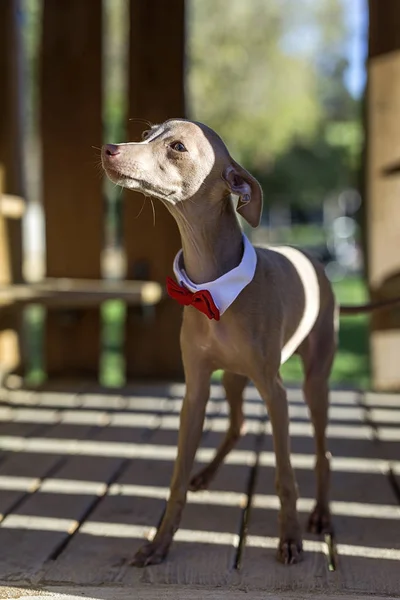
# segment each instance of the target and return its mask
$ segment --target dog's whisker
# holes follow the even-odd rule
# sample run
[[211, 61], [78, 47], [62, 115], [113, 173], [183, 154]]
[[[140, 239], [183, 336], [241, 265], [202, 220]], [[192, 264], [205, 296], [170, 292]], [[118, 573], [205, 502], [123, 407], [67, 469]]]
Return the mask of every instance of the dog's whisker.
[[156, 220], [156, 214], [154, 205], [153, 200], [150, 196], [150, 198], [153, 214], [153, 225], [155, 228]]
[[129, 118], [129, 121], [135, 122], [139, 122], [143, 123], [149, 127], [151, 128], [153, 127], [153, 123], [147, 119], [138, 117], [133, 117]]
[[143, 210], [145, 205], [146, 200], [146, 196], [143, 197], [143, 202], [141, 207], [140, 210], [135, 218], [136, 219], [138, 219], [142, 213]]
[[[129, 118], [129, 121], [142, 123], [145, 124], [150, 130], [155, 126], [148, 120], [143, 118], [135, 117], [131, 117], [133, 118]], [[141, 138], [144, 139], [144, 133], [146, 132], [142, 132]]]

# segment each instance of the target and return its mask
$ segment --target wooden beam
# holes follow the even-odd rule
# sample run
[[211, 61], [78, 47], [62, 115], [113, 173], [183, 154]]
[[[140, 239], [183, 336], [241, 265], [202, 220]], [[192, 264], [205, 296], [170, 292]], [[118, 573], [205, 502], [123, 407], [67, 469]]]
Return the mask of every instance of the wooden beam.
[[[368, 278], [372, 299], [380, 299], [400, 295], [400, 255], [398, 251], [400, 223], [400, 110], [400, 31], [398, 25], [400, 21], [400, 3], [396, 0], [369, 0], [370, 16], [367, 107], [367, 128], [368, 132], [367, 163]], [[371, 323], [371, 351], [373, 378], [373, 387], [380, 390], [391, 390], [400, 389], [400, 371], [398, 367], [398, 357], [400, 353], [400, 309], [374, 314]]]
[[[170, 118], [185, 116], [184, 78], [185, 38], [185, 0], [172, 0], [168, 2], [161, 0], [130, 0], [130, 28], [129, 118], [149, 119], [154, 124]], [[143, 203], [143, 196], [127, 191], [124, 197], [124, 236], [127, 259], [127, 278], [151, 279], [164, 285], [166, 276], [171, 274], [173, 258], [181, 245], [176, 224], [161, 203], [155, 200], [155, 224], [151, 204], [147, 199], [141, 215], [137, 217]], [[144, 320], [133, 311], [128, 312], [126, 339], [126, 358], [128, 377], [168, 378], [181, 377], [182, 371], [179, 344], [179, 333], [181, 318], [181, 308], [168, 299], [157, 305], [152, 319]], [[128, 136], [131, 141], [138, 139], [145, 126], [129, 120]]]
[[[46, 223], [46, 272], [48, 277], [101, 278], [100, 258], [103, 241], [103, 209], [102, 182], [96, 169], [98, 154], [93, 148], [102, 144], [102, 114], [101, 109], [102, 87], [101, 69], [102, 47], [102, 3], [98, 0], [70, 0], [62, 3], [44, 0], [41, 78], [41, 113], [43, 160], [43, 200]], [[60, 375], [65, 376], [69, 373], [98, 375], [100, 332], [99, 311], [95, 309], [81, 310], [77, 319], [66, 319], [64, 314], [55, 310], [48, 314], [46, 329], [46, 367], [49, 376]]]
[[[21, 49], [17, 22], [18, 0], [1, 0], [0, 5], [0, 140], [0, 162], [3, 167], [3, 192], [23, 196], [22, 157], [22, 142], [21, 131], [19, 82], [20, 68], [19, 60]], [[22, 281], [22, 230], [20, 220], [4, 221], [9, 251], [8, 257], [10, 272], [10, 281], [17, 282]]]
[[[0, 302], [0, 386], [4, 375], [8, 373], [22, 369], [21, 332], [21, 315], [17, 315], [12, 309], [11, 302]], [[7, 224], [8, 222], [7, 218], [0, 211], [0, 284], [5, 285], [9, 285], [11, 281], [12, 270], [10, 256], [10, 247]], [[0, 198], [2, 197], [4, 168], [0, 165]]]
[[[20, 61], [21, 47], [18, 25], [18, 14], [19, 2], [15, 0], [1, 0], [0, 5], [0, 163], [0, 197], [6, 194], [23, 196], [22, 157], [22, 127], [20, 107], [21, 97]], [[22, 282], [22, 227], [20, 218], [11, 218], [2, 210], [0, 216], [0, 283], [5, 284]], [[12, 372], [22, 372], [22, 340], [21, 315], [17, 316], [11, 311], [2, 309], [0, 317], [0, 375]]]
[[40, 304], [46, 306], [74, 309], [91, 306], [98, 306], [105, 301], [114, 300], [123, 300], [128, 305], [147, 307], [154, 306], [160, 302], [163, 296], [163, 290], [160, 285], [154, 282], [109, 282], [102, 280], [64, 279], [47, 279], [38, 283], [17, 285], [0, 286], [0, 309], [4, 306], [8, 307], [12, 305], [19, 307], [29, 304]]

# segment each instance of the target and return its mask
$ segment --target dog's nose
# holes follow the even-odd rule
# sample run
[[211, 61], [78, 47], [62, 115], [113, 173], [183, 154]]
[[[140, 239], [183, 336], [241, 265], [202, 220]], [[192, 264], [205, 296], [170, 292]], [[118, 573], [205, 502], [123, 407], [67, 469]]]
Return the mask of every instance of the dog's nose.
[[112, 158], [120, 154], [120, 150], [118, 145], [112, 144], [107, 144], [103, 146], [103, 151], [105, 155], [109, 158]]

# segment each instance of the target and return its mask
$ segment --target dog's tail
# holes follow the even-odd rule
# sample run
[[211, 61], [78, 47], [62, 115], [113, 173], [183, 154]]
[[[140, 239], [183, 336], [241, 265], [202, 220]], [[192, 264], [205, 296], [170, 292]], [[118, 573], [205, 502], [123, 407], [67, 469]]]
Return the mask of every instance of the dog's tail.
[[389, 309], [397, 305], [400, 305], [400, 297], [390, 299], [374, 302], [361, 305], [343, 305], [339, 306], [340, 315], [346, 316], [373, 312], [373, 311], [378, 310], [382, 310]]

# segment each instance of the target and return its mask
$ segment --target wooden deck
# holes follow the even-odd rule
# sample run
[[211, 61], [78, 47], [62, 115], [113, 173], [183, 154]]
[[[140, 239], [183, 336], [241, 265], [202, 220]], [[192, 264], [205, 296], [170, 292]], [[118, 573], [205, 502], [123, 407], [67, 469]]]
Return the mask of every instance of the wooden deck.
[[[199, 597], [209, 598], [240, 597], [247, 591], [253, 599], [263, 592], [303, 597], [308, 594], [400, 596], [400, 396], [338, 391], [332, 393], [329, 438], [333, 458], [332, 507], [336, 532], [335, 541], [305, 534], [305, 562], [289, 568], [276, 563], [277, 499], [274, 493], [274, 457], [267, 414], [254, 388], [246, 389], [247, 432], [220, 471], [210, 491], [190, 495], [182, 523], [166, 563], [140, 570], [128, 566], [128, 560], [146, 537], [151, 536], [162, 515], [175, 454], [182, 384], [132, 388], [120, 396], [83, 387], [70, 391], [1, 391], [0, 417], [0, 583], [0, 597], [20, 597], [18, 587], [80, 589], [102, 588], [95, 598], [163, 598], [174, 590], [174, 599], [185, 597], [195, 587]], [[292, 456], [300, 488], [299, 511], [304, 524], [314, 499], [313, 442], [308, 416], [299, 391], [290, 390]], [[209, 460], [227, 425], [226, 406], [220, 386], [213, 386], [197, 467]]]

